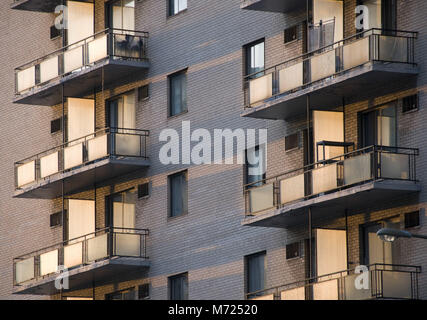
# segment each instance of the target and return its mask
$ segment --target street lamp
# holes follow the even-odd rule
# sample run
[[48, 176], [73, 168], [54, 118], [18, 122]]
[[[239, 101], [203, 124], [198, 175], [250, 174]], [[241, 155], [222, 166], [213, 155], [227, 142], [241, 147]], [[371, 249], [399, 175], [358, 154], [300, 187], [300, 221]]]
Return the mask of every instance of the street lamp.
[[418, 238], [427, 239], [427, 236], [425, 235], [412, 234], [412, 233], [402, 230], [383, 228], [378, 231], [377, 234], [381, 240], [382, 240], [386, 242], [392, 242], [396, 240], [398, 238]]

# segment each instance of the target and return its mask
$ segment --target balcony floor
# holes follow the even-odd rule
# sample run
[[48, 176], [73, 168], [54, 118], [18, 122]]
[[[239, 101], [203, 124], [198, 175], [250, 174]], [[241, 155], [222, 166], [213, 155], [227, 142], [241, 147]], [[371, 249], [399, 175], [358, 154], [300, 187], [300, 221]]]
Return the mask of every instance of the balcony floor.
[[[76, 290], [91, 288], [95, 282], [96, 287], [97, 286], [115, 282], [120, 282], [132, 280], [142, 276], [150, 265], [148, 260], [141, 258], [115, 257], [90, 264], [69, 270], [69, 290], [63, 290], [64, 293]], [[55, 281], [59, 274], [54, 274], [43, 279], [16, 286], [14, 286], [13, 291], [14, 294], [49, 295], [55, 294], [59, 292], [55, 287]]]
[[287, 228], [293, 226], [308, 224], [307, 208], [312, 208], [312, 216], [313, 222], [322, 218], [335, 218], [343, 216], [344, 209], [349, 209], [349, 216], [353, 211], [371, 207], [376, 203], [380, 201], [385, 201], [410, 193], [415, 193], [420, 191], [421, 187], [419, 183], [409, 181], [391, 180], [381, 180], [370, 182], [334, 192], [326, 194], [313, 198], [283, 205], [281, 209], [273, 210], [251, 217], [247, 217], [243, 220], [242, 225], [249, 226], [268, 227]]
[[[365, 97], [355, 96], [355, 93], [366, 92], [368, 88], [381, 88], [381, 85], [397, 82], [402, 84], [409, 83], [419, 71], [417, 66], [406, 64], [375, 62], [370, 62], [363, 65], [341, 73], [323, 80], [318, 81], [302, 89], [286, 94], [281, 94], [266, 100], [261, 104], [252, 108], [246, 108], [240, 116], [265, 119], [281, 119], [286, 120], [302, 114], [306, 114], [307, 104], [307, 95], [310, 95], [310, 106], [319, 110], [342, 106], [344, 96], [346, 104], [358, 101]], [[391, 86], [384, 86], [384, 94], [393, 87]], [[379, 95], [379, 90], [374, 90], [371, 94]]]
[[148, 167], [150, 163], [148, 159], [116, 158], [109, 158], [101, 160], [61, 173], [57, 173], [39, 182], [20, 189], [15, 191], [14, 198], [28, 198], [53, 199], [62, 195], [62, 181], [64, 178], [64, 194], [69, 194], [83, 190], [88, 187], [93, 188], [93, 185], [127, 173], [133, 172], [144, 167]]
[[94, 88], [100, 88], [102, 85], [102, 70], [104, 70], [104, 85], [107, 86], [130, 75], [138, 72], [149, 67], [149, 61], [143, 61], [121, 60], [119, 59], [107, 58], [91, 66], [87, 67], [82, 70], [73, 72], [61, 78], [51, 81], [44, 85], [40, 85], [33, 89], [18, 96], [15, 96], [14, 103], [37, 105], [52, 106], [62, 102], [62, 92], [61, 87], [64, 83], [64, 97], [83, 97], [88, 94], [92, 94]]
[[306, 1], [296, 0], [246, 0], [241, 3], [241, 9], [262, 11], [275, 12], [287, 13], [299, 9], [303, 9], [306, 5]]

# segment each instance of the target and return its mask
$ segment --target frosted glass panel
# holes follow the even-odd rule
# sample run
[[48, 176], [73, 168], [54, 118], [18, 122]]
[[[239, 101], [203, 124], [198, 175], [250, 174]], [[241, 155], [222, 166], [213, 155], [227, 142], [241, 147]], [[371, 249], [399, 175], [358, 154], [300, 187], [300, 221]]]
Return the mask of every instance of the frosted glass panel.
[[140, 237], [138, 234], [126, 233], [115, 233], [115, 251], [116, 255], [121, 256], [129, 256], [138, 257], [141, 255], [140, 252]]
[[84, 39], [90, 36], [94, 33], [94, 4], [77, 1], [67, 1], [68, 13], [68, 29], [67, 38], [68, 44], [72, 44]]
[[337, 188], [338, 185], [337, 180], [337, 163], [316, 169], [312, 171], [312, 178], [313, 194], [316, 194], [328, 191]]
[[346, 70], [363, 64], [369, 61], [370, 57], [369, 56], [369, 45], [370, 37], [365, 37], [364, 39], [358, 40], [343, 47], [343, 55], [344, 69]]
[[343, 13], [344, 15], [343, 8], [343, 1], [339, 0], [313, 0], [313, 19], [315, 24], [317, 24], [321, 21], [325, 22], [334, 19], [335, 23], [334, 38], [334, 43], [343, 39]]
[[33, 257], [20, 261], [15, 264], [15, 277], [16, 283], [20, 283], [33, 279], [35, 275], [34, 274], [34, 257]]
[[88, 141], [88, 160], [91, 161], [102, 158], [108, 156], [108, 144], [107, 146], [108, 139], [108, 135], [104, 134]]
[[408, 39], [406, 38], [386, 36], [380, 36], [380, 42], [379, 49], [380, 55], [379, 60], [394, 62], [408, 62], [408, 57], [407, 55], [408, 51]]
[[[320, 276], [326, 275], [342, 271], [347, 269], [347, 257], [346, 234], [346, 230], [316, 229], [316, 244], [317, 266], [317, 275]], [[337, 277], [337, 275], [330, 276], [327, 278]]]
[[357, 277], [360, 277], [360, 274], [353, 274], [355, 275], [351, 275], [344, 278], [344, 288], [345, 300], [362, 300], [369, 299], [373, 296], [371, 294], [370, 279], [370, 273], [368, 277], [367, 276], [369, 283], [369, 289], [356, 289], [356, 287], [355, 282]]
[[381, 178], [400, 179], [410, 179], [409, 172], [409, 156], [404, 154], [381, 153]]
[[35, 66], [34, 66], [27, 69], [17, 72], [17, 88], [18, 92], [20, 92], [33, 87], [35, 86]]
[[301, 86], [303, 85], [303, 63], [301, 62], [289, 67], [283, 69], [279, 71], [279, 87], [280, 93], [286, 92]]
[[77, 266], [83, 264], [83, 258], [82, 260], [83, 250], [83, 242], [78, 243], [67, 246], [64, 247], [64, 267], [69, 268]]
[[89, 63], [92, 63], [107, 57], [107, 35], [98, 38], [88, 43], [88, 51]]
[[65, 52], [64, 53], [64, 73], [68, 73], [78, 69], [82, 68], [83, 64], [83, 46], [80, 46], [73, 49], [70, 49]]
[[272, 78], [273, 74], [271, 73], [264, 76], [254, 79], [249, 82], [250, 92], [250, 103], [252, 104], [266, 99], [272, 96]]
[[107, 233], [105, 234], [104, 234], [88, 240], [87, 243], [87, 261], [90, 262], [101, 259], [105, 258], [109, 255], [107, 250], [108, 246], [108, 233]]
[[372, 179], [371, 168], [371, 154], [364, 154], [366, 155], [361, 155], [344, 160], [344, 185], [349, 185], [368, 180]]
[[55, 78], [58, 77], [59, 73], [58, 64], [58, 56], [54, 56], [56, 57], [51, 58], [40, 63], [40, 82], [43, 83], [50, 80]]
[[44, 157], [40, 158], [40, 174], [41, 178], [44, 178], [56, 173], [59, 171], [59, 154], [60, 153], [56, 152], [54, 153]]
[[410, 299], [412, 298], [411, 275], [412, 274], [404, 272], [382, 271], [383, 287], [383, 298], [393, 298]]
[[77, 166], [82, 164], [83, 162], [83, 145], [84, 144], [80, 143], [70, 147], [64, 148], [64, 169], [69, 169]]
[[280, 188], [281, 202], [282, 204], [290, 202], [295, 200], [304, 198], [305, 194], [305, 190], [304, 185], [305, 187], [304, 178], [304, 174], [303, 174], [296, 176], [286, 179], [280, 181]]
[[[135, 228], [135, 204], [131, 203], [117, 202], [113, 202], [113, 215], [114, 227], [121, 228], [128, 228], [132, 229]], [[123, 232], [123, 231], [119, 229], [118, 232]]]
[[269, 184], [264, 186], [252, 189], [249, 190], [250, 204], [250, 211], [252, 212], [256, 212], [268, 209], [274, 207], [273, 194], [273, 184]]
[[20, 187], [35, 181], [35, 161], [32, 161], [25, 164], [21, 165], [17, 167], [17, 181], [18, 187]]
[[293, 289], [284, 291], [281, 292], [281, 300], [305, 300], [305, 287], [301, 287]]
[[40, 275], [42, 276], [57, 272], [58, 268], [58, 249], [51, 251], [40, 255]]
[[131, 156], [141, 156], [141, 151], [140, 140], [141, 140], [140, 136], [136, 135], [124, 134], [115, 134], [115, 151], [116, 155]]
[[95, 132], [95, 103], [93, 99], [67, 98], [68, 108], [68, 140], [71, 141], [82, 138]]
[[[340, 156], [344, 153], [344, 147], [337, 147], [325, 146], [325, 152], [324, 154], [322, 145], [317, 148], [317, 143], [323, 141], [344, 142], [344, 116], [343, 112], [317, 111], [313, 111], [313, 131], [315, 150], [314, 154], [316, 159], [320, 160], [318, 161], [329, 159]], [[319, 152], [319, 155], [316, 153]]]
[[338, 279], [334, 279], [334, 280], [327, 281], [314, 284], [313, 287], [313, 299], [316, 300], [338, 300], [339, 296], [338, 295]]
[[335, 49], [330, 51], [317, 55], [311, 58], [310, 62], [311, 64], [311, 81], [313, 82], [330, 76], [335, 74], [336, 70], [335, 63], [336, 65], [335, 57], [336, 59]]

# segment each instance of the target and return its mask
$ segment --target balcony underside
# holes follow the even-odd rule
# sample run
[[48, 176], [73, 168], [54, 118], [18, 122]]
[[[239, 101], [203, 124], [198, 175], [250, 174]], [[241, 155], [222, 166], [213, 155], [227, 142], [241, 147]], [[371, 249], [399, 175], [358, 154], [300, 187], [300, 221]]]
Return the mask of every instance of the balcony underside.
[[242, 2], [241, 7], [242, 9], [262, 11], [275, 12], [285, 13], [293, 11], [299, 9], [304, 9], [306, 5], [306, 1], [298, 0], [246, 0]]
[[322, 195], [307, 200], [303, 200], [285, 205], [280, 209], [274, 210], [251, 217], [246, 217], [242, 224], [248, 226], [269, 227], [286, 228], [299, 225], [303, 225], [308, 223], [307, 209], [312, 208], [312, 217], [313, 221], [321, 219], [342, 217], [345, 209], [348, 209], [348, 215], [354, 214], [356, 210], [360, 210], [372, 207], [377, 203], [381, 201], [385, 201], [396, 198], [406, 194], [419, 192], [421, 188], [419, 184], [411, 181], [389, 180], [380, 180], [363, 184], [346, 189]]
[[[63, 293], [90, 288], [94, 285], [98, 286], [116, 282], [120, 282], [132, 280], [142, 276], [150, 265], [148, 260], [141, 258], [116, 257], [116, 258], [107, 259], [84, 266], [69, 270], [69, 290], [63, 289]], [[44, 279], [13, 287], [13, 294], [46, 295], [51, 295], [60, 292], [55, 287], [55, 281], [59, 274], [54, 274]]]
[[[42, 12], [54, 12], [56, 6], [61, 5], [62, 1], [60, 0], [18, 0], [13, 3], [11, 7], [12, 9], [29, 11]], [[91, 0], [86, 1], [84, 0], [78, 0], [81, 2], [94, 2]]]
[[73, 72], [61, 78], [35, 88], [14, 98], [14, 103], [51, 106], [58, 104], [62, 102], [62, 92], [61, 87], [64, 83], [64, 97], [82, 97], [93, 93], [94, 88], [102, 88], [102, 77], [104, 73], [104, 88], [108, 88], [109, 85], [127, 77], [149, 67], [148, 61], [135, 61], [110, 58], [97, 63], [93, 66], [87, 67], [82, 70]]
[[133, 172], [139, 169], [150, 166], [149, 160], [145, 159], [121, 158], [108, 158], [103, 160], [97, 161], [66, 172], [53, 175], [39, 182], [15, 191], [14, 197], [19, 198], [28, 198], [53, 199], [62, 195], [62, 181], [64, 178], [64, 194], [70, 194], [90, 188], [93, 188], [93, 184], [98, 184], [102, 182], [124, 174]]
[[[386, 85], [398, 82], [402, 84], [408, 84], [414, 79], [418, 73], [418, 67], [414, 65], [394, 63], [370, 62], [363, 65], [317, 82], [302, 89], [290, 93], [280, 94], [274, 97], [268, 99], [258, 106], [246, 109], [242, 114], [243, 117], [259, 118], [264, 119], [282, 119], [286, 120], [306, 113], [307, 107], [307, 94], [310, 98], [310, 107], [320, 110], [342, 106], [344, 97], [346, 104], [354, 103], [370, 96], [361, 96], [360, 93], [372, 92], [372, 95], [377, 96], [393, 90], [394, 87]], [[368, 91], [372, 88], [383, 88], [383, 89]]]

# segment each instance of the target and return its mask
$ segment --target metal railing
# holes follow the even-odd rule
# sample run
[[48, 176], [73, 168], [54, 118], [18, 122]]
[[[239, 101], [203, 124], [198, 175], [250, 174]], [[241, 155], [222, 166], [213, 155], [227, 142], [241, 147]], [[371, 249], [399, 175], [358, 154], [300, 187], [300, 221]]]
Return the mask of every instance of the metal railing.
[[418, 32], [394, 30], [387, 30], [374, 28], [356, 34], [352, 36], [291, 59], [287, 61], [243, 77], [244, 88], [245, 108], [254, 107], [265, 101], [281, 95], [287, 94], [301, 90], [315, 83], [329, 78], [338, 76], [344, 72], [365, 64], [369, 62], [400, 63], [415, 65], [415, 40], [418, 36]]
[[149, 134], [149, 130], [145, 130], [122, 128], [105, 128], [96, 132], [60, 145], [19, 161], [14, 164], [15, 176], [15, 188], [19, 189], [25, 186], [48, 179], [53, 175], [75, 169], [110, 157], [137, 158], [148, 159], [147, 152], [147, 146]]
[[419, 149], [409, 148], [378, 146], [371, 146], [350, 152], [297, 169], [245, 185], [244, 190], [246, 209], [246, 215], [250, 216], [271, 209], [278, 209], [292, 203], [309, 199], [372, 181], [383, 180], [398, 180], [416, 182], [416, 158], [419, 154]]
[[364, 284], [369, 286], [362, 288], [356, 288], [356, 281], [361, 284], [356, 278], [363, 276], [359, 273], [355, 273], [355, 269], [350, 269], [307, 279], [258, 291], [246, 294], [246, 299], [291, 300], [357, 300], [380, 299], [419, 299], [418, 284], [418, 276], [421, 272], [421, 266], [416, 266], [393, 264], [374, 264], [366, 266], [369, 273]]
[[144, 61], [147, 60], [147, 45], [148, 33], [139, 31], [120, 29], [106, 29], [77, 42], [64, 47], [49, 54], [25, 64], [15, 69], [15, 95], [19, 95], [27, 92], [73, 73], [83, 70], [95, 64], [108, 58], [124, 60]]
[[107, 227], [86, 235], [66, 241], [23, 255], [13, 259], [14, 285], [19, 285], [31, 281], [43, 279], [66, 269], [72, 269], [115, 257], [126, 257], [148, 259], [146, 248], [147, 237], [150, 232], [146, 229], [121, 228], [115, 227]]

